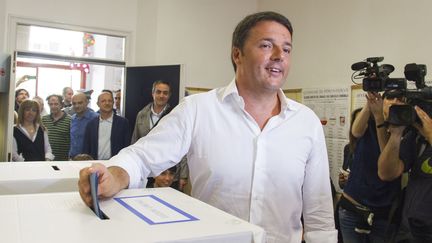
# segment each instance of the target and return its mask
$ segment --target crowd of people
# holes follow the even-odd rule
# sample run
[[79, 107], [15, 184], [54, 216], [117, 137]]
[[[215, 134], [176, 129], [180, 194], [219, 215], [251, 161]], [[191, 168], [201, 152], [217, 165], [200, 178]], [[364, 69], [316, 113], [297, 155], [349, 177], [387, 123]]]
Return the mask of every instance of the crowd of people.
[[[79, 91], [75, 92], [69, 87], [64, 88], [62, 94], [52, 94], [45, 98], [49, 108], [49, 115], [44, 108], [44, 100], [38, 95], [29, 100], [30, 94], [26, 89], [17, 89], [15, 97], [16, 120], [13, 135], [13, 146], [12, 161], [52, 161], [82, 160], [89, 157], [93, 160], [107, 160], [114, 156], [122, 149], [128, 146], [147, 134], [152, 128], [156, 126], [159, 120], [171, 110], [168, 103], [171, 93], [169, 83], [159, 80], [154, 83], [152, 93], [154, 101], [150, 103], [138, 114], [135, 128], [132, 130], [127, 119], [120, 114], [121, 100], [121, 91], [102, 90], [97, 99], [98, 110], [96, 111], [89, 107], [89, 102], [93, 91]], [[188, 170], [185, 157], [176, 168], [176, 174], [168, 185], [183, 191], [188, 179]], [[151, 175], [150, 181], [154, 179], [158, 175]], [[159, 183], [153, 185], [163, 185]]]

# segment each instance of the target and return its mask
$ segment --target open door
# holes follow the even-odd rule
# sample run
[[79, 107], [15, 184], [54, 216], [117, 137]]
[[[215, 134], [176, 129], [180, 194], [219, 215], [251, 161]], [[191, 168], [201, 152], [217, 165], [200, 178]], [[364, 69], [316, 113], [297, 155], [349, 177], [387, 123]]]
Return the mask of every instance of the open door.
[[172, 94], [168, 102], [172, 107], [176, 106], [184, 95], [184, 88], [181, 84], [182, 70], [182, 65], [164, 65], [160, 66], [152, 66], [130, 67], [126, 67], [126, 76], [124, 98], [124, 106], [125, 116], [129, 121], [131, 129], [133, 130], [136, 120], [137, 113], [145, 106], [152, 101], [152, 83], [158, 80], [162, 80], [170, 83]]

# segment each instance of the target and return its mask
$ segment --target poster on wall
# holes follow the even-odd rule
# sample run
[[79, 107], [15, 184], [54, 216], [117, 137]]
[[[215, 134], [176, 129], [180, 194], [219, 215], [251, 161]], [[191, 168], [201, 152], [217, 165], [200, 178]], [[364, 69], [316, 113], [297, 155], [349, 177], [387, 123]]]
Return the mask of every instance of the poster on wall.
[[366, 92], [361, 89], [353, 89], [352, 92], [352, 97], [353, 95], [352, 102], [352, 111], [353, 111], [358, 108], [362, 108], [366, 103], [367, 99], [366, 98]]
[[325, 135], [330, 168], [330, 173], [332, 180], [335, 185], [336, 189], [338, 189], [338, 178], [339, 170], [342, 166], [343, 160], [343, 149], [349, 138], [350, 116], [350, 94], [351, 88], [349, 86], [341, 88], [319, 88], [303, 89], [303, 103], [313, 110], [320, 119]]
[[303, 89], [303, 103], [314, 111], [319, 118], [323, 126], [326, 138], [331, 138], [348, 139], [350, 105], [350, 87], [344, 88], [329, 88]]
[[346, 139], [328, 138], [326, 138], [326, 142], [328, 154], [329, 163], [330, 171], [330, 178], [331, 178], [336, 190], [339, 192], [343, 191], [339, 187], [338, 183], [338, 179], [340, 170], [342, 168], [344, 156], [343, 152], [344, 150], [344, 146], [350, 141]]

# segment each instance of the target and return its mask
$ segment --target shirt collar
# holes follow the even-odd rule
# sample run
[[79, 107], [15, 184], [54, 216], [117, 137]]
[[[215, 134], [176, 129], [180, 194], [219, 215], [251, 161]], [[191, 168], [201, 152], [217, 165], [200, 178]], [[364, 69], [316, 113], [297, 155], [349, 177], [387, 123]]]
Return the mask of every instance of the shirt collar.
[[156, 113], [153, 108], [153, 103], [151, 106], [151, 111], [152, 115], [156, 116], [160, 116], [164, 113], [168, 106], [168, 104], [165, 105], [165, 106], [160, 113]]
[[[23, 131], [26, 131], [28, 133], [26, 129], [24, 128], [25, 127], [20, 124], [18, 124], [18, 128]], [[37, 124], [36, 125], [35, 131], [37, 132], [39, 128], [39, 126], [41, 125]]]
[[[282, 89], [279, 89], [277, 94], [279, 99], [281, 103], [281, 113], [284, 113], [291, 110], [291, 111], [295, 111], [299, 109], [300, 105], [296, 102], [286, 97]], [[237, 87], [235, 82], [235, 78], [233, 78], [231, 82], [225, 87], [221, 93], [221, 100], [224, 101], [228, 98], [226, 97], [232, 97], [237, 100], [242, 102], [243, 103], [244, 102], [241, 96], [239, 95]]]
[[113, 119], [114, 113], [112, 112], [110, 117], [106, 119], [103, 119], [99, 114], [99, 121], [102, 122], [108, 122], [112, 123], [113, 121]]

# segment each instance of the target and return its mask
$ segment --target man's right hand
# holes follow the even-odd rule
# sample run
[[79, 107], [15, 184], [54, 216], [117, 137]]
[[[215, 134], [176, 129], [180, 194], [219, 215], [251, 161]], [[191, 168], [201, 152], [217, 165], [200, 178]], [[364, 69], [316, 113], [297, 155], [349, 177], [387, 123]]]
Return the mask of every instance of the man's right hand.
[[90, 182], [89, 178], [91, 173], [98, 173], [98, 197], [102, 199], [110, 198], [123, 189], [127, 187], [127, 184], [122, 183], [122, 178], [118, 178], [119, 175], [127, 174], [122, 168], [118, 167], [110, 167], [109, 169], [100, 163], [94, 163], [91, 167], [87, 167], [80, 170], [80, 175], [78, 183], [79, 191], [80, 195], [82, 199], [86, 205], [91, 206], [92, 202], [90, 187]]

